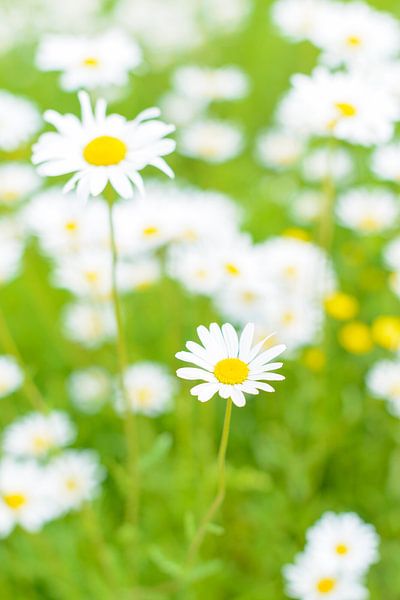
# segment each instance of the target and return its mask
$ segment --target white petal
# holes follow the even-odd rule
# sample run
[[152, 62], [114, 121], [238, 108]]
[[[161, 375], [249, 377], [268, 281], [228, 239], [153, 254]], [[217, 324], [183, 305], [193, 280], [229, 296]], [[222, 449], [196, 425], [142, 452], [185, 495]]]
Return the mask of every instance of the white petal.
[[133, 197], [133, 189], [128, 177], [124, 173], [120, 172], [114, 171], [109, 176], [110, 183], [115, 190], [121, 197], [125, 199]]
[[246, 400], [244, 395], [242, 391], [239, 389], [235, 387], [232, 391], [231, 396], [233, 403], [238, 407], [244, 407], [246, 403]]
[[248, 323], [244, 328], [240, 337], [239, 348], [239, 358], [245, 362], [248, 362], [249, 358], [250, 351], [253, 340], [254, 334], [254, 330], [255, 328], [253, 323]]
[[231, 324], [227, 323], [222, 325], [222, 332], [225, 343], [228, 353], [228, 357], [237, 357], [238, 353], [238, 338], [237, 333]]
[[219, 388], [219, 394], [221, 398], [226, 399], [230, 397], [232, 393], [233, 387], [232, 385], [221, 384]]
[[212, 398], [218, 390], [220, 384], [216, 383], [203, 383], [193, 387], [190, 391], [191, 394], [197, 396], [199, 401], [206, 402]]
[[176, 358], [185, 362], [192, 363], [200, 367], [209, 371], [212, 371], [212, 365], [208, 362], [196, 355], [190, 352], [181, 351], [176, 353]]
[[209, 382], [215, 382], [215, 376], [211, 373], [205, 370], [199, 368], [185, 367], [177, 370], [177, 376], [183, 379], [190, 380], [202, 379]]
[[250, 369], [255, 369], [260, 366], [267, 363], [279, 355], [286, 350], [286, 345], [280, 344], [270, 348], [255, 358], [249, 365]]
[[266, 383], [260, 382], [255, 382], [255, 386], [259, 389], [268, 392], [275, 392], [275, 389], [270, 385]]
[[254, 381], [280, 381], [285, 380], [285, 376], [275, 373], [262, 373], [253, 376], [251, 373], [249, 376], [249, 380]]

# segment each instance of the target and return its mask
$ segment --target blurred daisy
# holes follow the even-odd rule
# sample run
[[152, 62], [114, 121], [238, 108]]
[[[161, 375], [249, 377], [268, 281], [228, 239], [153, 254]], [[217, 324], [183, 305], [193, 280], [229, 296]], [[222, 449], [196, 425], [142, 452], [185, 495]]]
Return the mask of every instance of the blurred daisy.
[[66, 289], [78, 296], [96, 299], [105, 300], [111, 297], [112, 284], [111, 279], [111, 257], [109, 252], [96, 250], [84, 250], [76, 254], [66, 255], [58, 258], [55, 271], [52, 278], [55, 285]]
[[204, 104], [215, 101], [230, 100], [237, 100], [247, 96], [249, 89], [249, 83], [247, 75], [240, 69], [234, 66], [228, 66], [215, 69], [197, 66], [185, 66], [177, 69], [174, 74], [173, 79], [174, 88], [179, 95], [188, 97], [196, 102], [198, 101]]
[[329, 176], [334, 178], [340, 184], [349, 177], [353, 169], [353, 162], [350, 154], [346, 150], [339, 148], [332, 150], [328, 148], [318, 148], [307, 155], [304, 159], [302, 165], [303, 178], [311, 182], [321, 182]]
[[200, 159], [210, 163], [222, 163], [232, 159], [240, 153], [244, 144], [243, 135], [239, 127], [234, 124], [224, 121], [213, 119], [203, 119], [192, 124], [181, 130], [179, 138], [179, 148], [181, 153], [187, 156]]
[[296, 222], [303, 224], [315, 223], [320, 216], [323, 205], [324, 199], [321, 191], [310, 189], [304, 189], [301, 191], [297, 192], [293, 199], [293, 202], [291, 206], [291, 213]]
[[200, 14], [206, 25], [212, 31], [218, 34], [230, 33], [238, 30], [245, 23], [251, 12], [253, 5], [246, 0], [200, 0], [201, 10]]
[[332, 2], [327, 13], [323, 11], [318, 14], [316, 24], [311, 33], [311, 41], [323, 50], [322, 61], [331, 67], [336, 67], [343, 63], [350, 66], [363, 64], [370, 68], [373, 63], [381, 64], [397, 57], [400, 50], [400, 28], [397, 20], [388, 14], [377, 11], [363, 2], [353, 2], [348, 4]]
[[168, 125], [156, 119], [160, 114], [159, 109], [154, 108], [143, 111], [131, 122], [116, 114], [106, 115], [106, 102], [102, 99], [97, 101], [93, 112], [88, 93], [81, 91], [79, 95], [82, 113], [82, 121], [70, 114], [62, 115], [52, 110], [45, 112], [45, 120], [54, 125], [59, 132], [43, 134], [33, 148], [32, 162], [37, 165], [39, 174], [43, 176], [56, 176], [75, 173], [64, 188], [65, 193], [76, 187], [78, 195], [84, 199], [101, 194], [109, 182], [120, 197], [129, 198], [133, 196], [135, 186], [143, 193], [143, 181], [139, 173], [146, 165], [151, 165], [173, 177], [173, 173], [162, 157], [172, 152], [175, 147], [175, 141], [164, 137], [175, 130], [174, 125]]
[[64, 90], [94, 89], [110, 86], [123, 86], [128, 84], [128, 73], [137, 68], [141, 61], [141, 52], [137, 44], [122, 31], [111, 30], [92, 37], [82, 36], [60, 35], [45, 35], [39, 46], [36, 57], [36, 66], [43, 71], [62, 71], [61, 86]]
[[68, 389], [72, 402], [77, 409], [86, 414], [94, 414], [98, 413], [105, 403], [111, 396], [112, 388], [110, 375], [106, 370], [100, 367], [90, 367], [86, 369], [77, 370], [71, 374], [68, 380]]
[[400, 418], [400, 359], [395, 360], [383, 360], [376, 363], [369, 372], [367, 376], [367, 386], [371, 394], [379, 398], [383, 398], [389, 402], [389, 407], [392, 413]]
[[322, 556], [339, 569], [341, 573], [358, 576], [364, 575], [371, 565], [378, 561], [378, 550], [379, 538], [373, 526], [363, 522], [357, 514], [351, 513], [336, 514], [329, 512], [324, 514], [321, 518], [307, 533], [307, 553], [313, 556], [316, 561]]
[[16, 205], [28, 197], [40, 187], [41, 181], [32, 166], [28, 164], [13, 162], [0, 165], [0, 204], [9, 207]]
[[257, 158], [261, 164], [269, 168], [278, 169], [286, 169], [296, 164], [299, 160], [304, 150], [305, 142], [298, 136], [284, 130], [275, 129], [264, 132], [258, 137], [256, 151]]
[[28, 143], [41, 127], [41, 121], [39, 113], [37, 109], [31, 101], [14, 95], [4, 90], [0, 90], [0, 150], [11, 152], [17, 149], [22, 145]]
[[97, 455], [95, 452], [87, 450], [68, 450], [53, 459], [47, 469], [47, 476], [57, 513], [60, 515], [70, 511], [78, 509], [86, 502], [93, 499], [99, 493], [100, 485], [105, 476], [104, 470], [101, 466]]
[[372, 169], [376, 176], [381, 179], [398, 183], [400, 182], [400, 142], [393, 142], [393, 143], [377, 148], [373, 154], [372, 159]]
[[283, 571], [286, 582], [286, 592], [289, 597], [299, 600], [366, 600], [368, 596], [367, 590], [364, 586], [358, 579], [344, 574], [334, 565], [325, 559], [320, 555], [316, 557], [307, 553], [299, 555], [296, 559], [295, 564], [285, 566]]
[[[130, 410], [135, 413], [139, 413], [149, 416], [154, 417], [166, 412], [170, 408], [174, 391], [174, 381], [167, 371], [165, 367], [156, 363], [142, 361], [130, 366], [125, 372], [124, 377], [125, 387], [127, 392]], [[122, 398], [117, 398], [117, 407], [120, 412], [124, 412], [125, 408]]]
[[384, 253], [384, 258], [387, 265], [394, 270], [400, 270], [400, 236], [393, 239], [386, 247]]
[[[8, 224], [8, 220], [4, 219], [0, 223], [0, 244], [1, 248], [0, 257], [0, 287], [5, 284], [13, 280], [19, 273], [21, 266], [24, 248], [24, 244], [21, 239], [17, 239], [14, 235], [10, 235]], [[1, 396], [1, 383], [0, 385], [0, 398]]]
[[95, 348], [114, 338], [115, 334], [115, 321], [112, 307], [107, 303], [98, 303], [94, 304], [86, 301], [79, 301], [67, 306], [64, 311], [62, 318], [62, 323], [65, 336], [69, 339], [89, 348]]
[[75, 428], [67, 414], [60, 411], [55, 411], [46, 414], [36, 413], [31, 413], [17, 420], [5, 429], [3, 435], [3, 451], [7, 454], [18, 458], [40, 458], [45, 456], [54, 449], [66, 446], [73, 442], [76, 436], [76, 432]]
[[156, 284], [161, 279], [161, 267], [159, 259], [153, 256], [149, 255], [133, 261], [120, 261], [117, 268], [117, 275], [118, 289], [122, 292], [128, 292], [145, 290]]
[[310, 38], [317, 27], [319, 22], [325, 20], [328, 14], [330, 14], [331, 3], [323, 0], [278, 0], [273, 4], [272, 11], [272, 19], [282, 33], [292, 41], [299, 41]]
[[169, 276], [178, 281], [191, 293], [205, 295], [211, 295], [215, 293], [221, 285], [223, 280], [223, 274], [218, 264], [215, 263], [213, 251], [206, 245], [198, 245], [189, 247], [183, 246], [178, 246], [172, 247], [168, 253], [166, 266]]
[[183, 379], [194, 380], [198, 379], [206, 381], [191, 388], [191, 394], [197, 397], [199, 401], [204, 402], [210, 400], [217, 392], [221, 398], [227, 399], [231, 398], [234, 404], [239, 407], [245, 406], [246, 402], [244, 393], [258, 394], [260, 390], [268, 392], [276, 391], [267, 381], [276, 381], [283, 380], [285, 376], [272, 372], [282, 366], [281, 362], [270, 362], [284, 351], [286, 347], [282, 344], [271, 347], [261, 353], [262, 347], [271, 336], [266, 337], [253, 347], [254, 324], [246, 324], [239, 338], [233, 326], [227, 323], [220, 327], [213, 322], [208, 329], [201, 325], [197, 330], [202, 345], [189, 341], [186, 345], [188, 351], [177, 352], [176, 357], [185, 362], [193, 363], [197, 367], [185, 367], [177, 370], [177, 376]]
[[0, 461], [0, 536], [5, 537], [18, 525], [30, 532], [39, 531], [46, 522], [54, 518], [54, 505], [48, 492], [44, 469], [32, 461], [17, 461], [10, 458], [6, 458]]
[[6, 397], [21, 387], [24, 378], [23, 373], [16, 360], [10, 356], [2, 355], [4, 356], [0, 356], [0, 398]]
[[351, 190], [339, 197], [336, 207], [336, 214], [341, 224], [360, 233], [367, 234], [377, 234], [389, 228], [394, 227], [399, 216], [400, 207], [398, 199], [390, 191], [375, 189], [377, 190], [359, 188]]
[[313, 135], [333, 137], [353, 143], [367, 146], [387, 142], [393, 136], [394, 124], [399, 118], [398, 104], [390, 93], [378, 86], [372, 85], [368, 80], [353, 73], [331, 73], [320, 66], [310, 76], [298, 74], [292, 77], [292, 88], [283, 100], [278, 111], [278, 121], [298, 135]]

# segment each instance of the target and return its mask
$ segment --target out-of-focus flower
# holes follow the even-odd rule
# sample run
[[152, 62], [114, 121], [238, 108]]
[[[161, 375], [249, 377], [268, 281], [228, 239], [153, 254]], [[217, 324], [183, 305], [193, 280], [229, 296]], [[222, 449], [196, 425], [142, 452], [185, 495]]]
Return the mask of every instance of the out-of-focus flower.
[[342, 346], [349, 352], [355, 354], [363, 354], [368, 352], [373, 349], [373, 344], [370, 329], [366, 324], [358, 321], [353, 321], [343, 326], [339, 332], [339, 340]]
[[112, 30], [92, 37], [84, 36], [58, 35], [52, 34], [44, 36], [39, 46], [36, 58], [36, 66], [43, 71], [62, 71], [61, 87], [68, 91], [78, 90], [82, 88], [91, 89], [96, 89], [108, 86], [125, 86], [128, 82], [128, 74], [141, 63], [141, 52], [137, 44], [122, 31]]
[[373, 321], [372, 328], [372, 335], [375, 342], [382, 347], [388, 350], [395, 351], [400, 350], [400, 317], [396, 316], [391, 316], [383, 315], [378, 317]]
[[314, 557], [316, 561], [323, 556], [330, 563], [339, 568], [341, 573], [358, 576], [364, 575], [371, 565], [378, 561], [378, 549], [379, 539], [374, 527], [363, 522], [356, 513], [347, 513], [337, 514], [329, 512], [324, 514], [321, 518], [307, 533], [307, 553]]
[[369, 189], [358, 188], [349, 191], [341, 195], [336, 206], [336, 214], [341, 224], [362, 234], [377, 234], [389, 228], [394, 227], [399, 216], [400, 210], [399, 200], [394, 194], [387, 190], [383, 189]]
[[35, 413], [31, 413], [19, 419], [6, 428], [3, 435], [3, 451], [7, 454], [18, 458], [40, 458], [45, 456], [54, 449], [61, 448], [70, 444], [75, 439], [76, 431], [69, 417], [66, 413], [59, 411], [54, 411], [47, 414]]
[[260, 134], [257, 140], [256, 153], [258, 159], [261, 164], [269, 168], [281, 170], [291, 167], [297, 163], [304, 151], [305, 141], [298, 136], [293, 134], [289, 131], [275, 129], [266, 131]]
[[159, 109], [154, 108], [143, 111], [132, 122], [117, 114], [106, 115], [106, 101], [98, 100], [93, 111], [87, 92], [79, 92], [82, 114], [82, 121], [70, 114], [62, 115], [53, 110], [45, 111], [45, 120], [54, 125], [58, 132], [44, 133], [34, 146], [32, 160], [38, 167], [39, 174], [43, 176], [56, 176], [75, 173], [64, 188], [65, 193], [77, 187], [77, 194], [84, 199], [101, 194], [109, 183], [120, 197], [129, 198], [133, 196], [135, 186], [143, 193], [143, 181], [139, 171], [150, 164], [173, 178], [173, 172], [162, 157], [171, 153], [175, 147], [175, 142], [165, 136], [174, 131], [175, 127], [156, 120], [160, 113]]
[[323, 205], [323, 195], [320, 191], [309, 189], [305, 189], [296, 193], [292, 204], [291, 211], [294, 218], [297, 222], [303, 224], [314, 223], [320, 216]]
[[6, 397], [21, 387], [24, 378], [22, 371], [15, 359], [10, 356], [2, 355], [4, 356], [0, 356], [0, 398]]
[[106, 300], [111, 296], [112, 285], [111, 276], [111, 258], [110, 253], [105, 251], [101, 252], [93, 250], [89, 250], [80, 252], [76, 254], [62, 256], [58, 259], [56, 268], [53, 276], [53, 280], [56, 286], [66, 288], [78, 297]]
[[[175, 386], [173, 379], [164, 366], [156, 363], [148, 362], [139, 362], [128, 367], [124, 374], [124, 381], [129, 403], [129, 409], [133, 412], [142, 414], [153, 417], [160, 415], [170, 409]], [[122, 414], [126, 409], [123, 398], [117, 397], [117, 408]]]
[[234, 328], [228, 323], [220, 327], [214, 322], [209, 329], [200, 325], [197, 330], [202, 345], [192, 342], [187, 342], [186, 346], [189, 351], [181, 351], [176, 354], [177, 359], [196, 365], [196, 367], [186, 367], [176, 370], [179, 378], [191, 380], [203, 380], [207, 383], [198, 384], [191, 389], [191, 394], [196, 396], [202, 402], [209, 401], [217, 392], [221, 398], [227, 399], [231, 398], [235, 406], [242, 407], [246, 405], [245, 393], [258, 394], [260, 390], [268, 392], [276, 391], [267, 381], [274, 381], [283, 380], [284, 376], [273, 372], [281, 367], [282, 363], [274, 363], [270, 362], [285, 350], [285, 345], [279, 344], [261, 352], [262, 347], [268, 339], [267, 337], [253, 347], [254, 324], [247, 324], [239, 338]]
[[0, 113], [1, 117], [0, 138], [0, 149], [9, 152], [16, 150], [22, 145], [28, 143], [41, 127], [41, 121], [39, 113], [34, 104], [29, 100], [14, 95], [4, 90], [0, 90]]
[[78, 509], [86, 502], [93, 499], [98, 493], [100, 489], [100, 485], [105, 476], [105, 471], [101, 466], [97, 455], [95, 452], [88, 450], [79, 451], [75, 450], [67, 450], [60, 455], [54, 458], [46, 470], [46, 475], [49, 487], [52, 493], [52, 498], [57, 516], [61, 515], [69, 511]]
[[353, 162], [351, 156], [348, 151], [340, 148], [334, 149], [323, 147], [310, 152], [304, 159], [302, 165], [302, 170], [304, 178], [308, 181], [313, 182], [319, 182], [324, 180], [328, 177], [335, 179], [339, 184], [350, 177], [353, 167]]
[[215, 69], [198, 66], [185, 66], [177, 69], [174, 74], [173, 79], [174, 88], [179, 95], [188, 97], [193, 101], [202, 103], [205, 105], [211, 102], [224, 100], [228, 101], [241, 99], [247, 95], [249, 90], [249, 83], [247, 75], [240, 69], [235, 66], [227, 66]]
[[0, 221], [0, 245], [1, 249], [0, 256], [0, 286], [9, 282], [15, 277], [16, 277], [20, 269], [24, 246], [24, 242], [22, 238], [19, 223], [12, 218], [2, 218]]
[[325, 308], [327, 313], [334, 318], [338, 320], [345, 320], [352, 319], [359, 313], [359, 301], [353, 296], [339, 291], [333, 293], [325, 299]]
[[400, 142], [396, 142], [377, 148], [374, 153], [372, 159], [372, 169], [377, 177], [384, 180], [391, 181], [396, 183], [400, 182]]
[[113, 312], [111, 306], [107, 303], [98, 303], [94, 304], [87, 301], [81, 301], [67, 305], [64, 311], [62, 321], [65, 336], [69, 339], [90, 348], [95, 348], [114, 338], [115, 332], [115, 322]]
[[272, 11], [272, 19], [284, 35], [293, 41], [301, 41], [306, 39], [310, 39], [318, 25], [322, 21], [327, 20], [328, 23], [330, 18], [327, 18], [331, 11], [331, 2], [323, 0], [278, 0], [273, 4]]
[[41, 181], [32, 166], [28, 164], [13, 162], [0, 165], [0, 204], [9, 207], [15, 206], [34, 192], [40, 187]]
[[223, 163], [235, 157], [241, 152], [244, 142], [242, 133], [240, 129], [237, 125], [224, 121], [213, 119], [204, 119], [194, 123], [181, 130], [179, 138], [178, 146], [181, 153], [187, 156], [204, 160], [210, 163]]
[[83, 413], [92, 414], [96, 414], [110, 397], [112, 389], [110, 374], [104, 369], [100, 367], [91, 367], [75, 371], [71, 374], [68, 380], [68, 390], [72, 401], [75, 407]]
[[367, 376], [367, 386], [371, 394], [388, 401], [389, 405], [389, 409], [395, 416], [400, 417], [400, 362], [399, 358], [394, 360], [383, 360], [376, 363], [369, 372]]
[[368, 79], [355, 73], [331, 73], [320, 66], [310, 75], [296, 74], [292, 79], [292, 88], [284, 98], [278, 110], [278, 120], [283, 126], [297, 134], [306, 136], [311, 135], [337, 138], [348, 142], [367, 146], [388, 142], [393, 135], [394, 125], [399, 116], [399, 107], [394, 97], [385, 89], [371, 84]]

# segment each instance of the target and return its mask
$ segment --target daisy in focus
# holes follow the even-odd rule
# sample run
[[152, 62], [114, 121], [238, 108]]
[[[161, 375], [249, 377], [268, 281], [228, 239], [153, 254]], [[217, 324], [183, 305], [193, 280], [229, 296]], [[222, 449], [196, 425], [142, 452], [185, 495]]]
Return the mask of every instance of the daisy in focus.
[[145, 188], [139, 172], [148, 165], [154, 166], [172, 178], [173, 172], [162, 157], [175, 150], [175, 141], [165, 137], [174, 131], [175, 127], [158, 120], [161, 112], [156, 108], [151, 108], [142, 112], [133, 120], [129, 121], [123, 116], [116, 114], [106, 115], [107, 104], [104, 99], [97, 100], [93, 110], [88, 93], [81, 91], [78, 96], [81, 106], [82, 120], [71, 114], [62, 115], [51, 109], [44, 114], [45, 120], [55, 126], [58, 132], [48, 132], [42, 135], [33, 148], [32, 162], [38, 166], [38, 173], [43, 177], [73, 174], [63, 189], [67, 193], [76, 187], [78, 196], [86, 200], [90, 196], [99, 196], [109, 183], [118, 195], [124, 198], [132, 198], [135, 186], [142, 194]]
[[141, 52], [137, 44], [124, 33], [120, 31], [112, 30], [93, 37], [64, 35], [47, 35], [41, 41], [36, 58], [37, 67], [43, 71], [62, 71], [61, 88], [67, 91], [82, 89], [96, 89], [108, 86], [122, 86], [128, 83], [128, 74], [141, 63]]
[[231, 398], [234, 404], [239, 407], [245, 406], [246, 402], [245, 393], [256, 395], [260, 390], [273, 393], [274, 389], [267, 381], [278, 381], [283, 380], [285, 376], [272, 372], [282, 367], [282, 362], [270, 362], [282, 353], [287, 347], [283, 344], [273, 346], [261, 353], [265, 343], [271, 336], [265, 338], [253, 347], [254, 325], [250, 323], [246, 325], [239, 337], [233, 326], [227, 323], [220, 327], [213, 322], [208, 329], [204, 326], [199, 326], [197, 330], [202, 345], [191, 341], [186, 344], [187, 351], [178, 352], [175, 357], [184, 362], [193, 363], [196, 367], [184, 367], [177, 370], [178, 377], [189, 380], [205, 380], [191, 389], [191, 394], [197, 397], [200, 402], [208, 402], [217, 392], [221, 398], [226, 399]]

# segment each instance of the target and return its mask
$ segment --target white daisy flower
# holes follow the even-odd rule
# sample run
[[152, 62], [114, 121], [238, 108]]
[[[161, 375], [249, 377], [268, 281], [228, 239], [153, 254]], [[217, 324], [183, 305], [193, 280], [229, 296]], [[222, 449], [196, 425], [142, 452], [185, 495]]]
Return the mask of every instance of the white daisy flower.
[[199, 101], [205, 104], [215, 101], [230, 101], [244, 98], [248, 94], [249, 88], [249, 83], [247, 75], [239, 68], [235, 66], [227, 66], [215, 69], [197, 66], [185, 66], [177, 69], [173, 76], [173, 84], [176, 91], [179, 95], [189, 97], [195, 101]]
[[[175, 382], [164, 366], [157, 363], [142, 361], [128, 367], [124, 374], [124, 379], [130, 410], [135, 413], [143, 414], [147, 416], [154, 417], [164, 413], [170, 409], [175, 388]], [[122, 414], [126, 409], [123, 399], [117, 396], [116, 403], [116, 408]]]
[[89, 348], [97, 348], [108, 341], [113, 340], [116, 332], [115, 320], [113, 310], [109, 303], [95, 303], [84, 301], [78, 301], [67, 306], [64, 311], [62, 317], [62, 324], [65, 336], [69, 339]]
[[272, 372], [282, 366], [281, 362], [270, 363], [287, 348], [282, 344], [274, 346], [261, 353], [262, 347], [271, 336], [266, 337], [253, 347], [254, 325], [250, 323], [245, 326], [239, 338], [234, 328], [228, 322], [221, 327], [213, 322], [208, 329], [201, 325], [197, 330], [202, 345], [189, 341], [186, 345], [188, 352], [184, 351], [176, 353], [177, 358], [185, 362], [193, 363], [197, 367], [185, 367], [177, 370], [178, 377], [189, 380], [201, 379], [207, 382], [194, 386], [191, 390], [191, 394], [197, 397], [199, 401], [204, 402], [210, 400], [217, 392], [221, 398], [227, 399], [231, 398], [234, 404], [239, 407], [245, 406], [246, 402], [244, 393], [258, 394], [260, 390], [268, 392], [276, 391], [267, 381], [276, 381], [283, 380], [285, 376]]
[[9, 207], [14, 206], [29, 196], [40, 187], [41, 181], [37, 174], [31, 165], [17, 162], [11, 162], [0, 165], [0, 204]]
[[204, 119], [193, 123], [180, 131], [179, 142], [179, 146], [180, 152], [186, 156], [203, 160], [207, 162], [217, 164], [225, 162], [234, 158], [240, 153], [244, 145], [243, 134], [237, 125], [224, 121], [213, 119]]
[[64, 255], [58, 258], [55, 271], [52, 278], [54, 285], [68, 290], [77, 296], [95, 299], [105, 300], [111, 297], [112, 289], [111, 270], [111, 257], [109, 252], [92, 249], [88, 249], [75, 254], [68, 255]]
[[265, 306], [271, 304], [276, 293], [276, 291], [273, 286], [256, 276], [252, 277], [247, 278], [242, 278], [237, 281], [233, 279], [228, 283], [220, 287], [214, 299], [219, 312], [226, 318], [235, 323], [243, 325], [250, 321], [257, 323], [264, 320]]
[[260, 134], [257, 140], [256, 153], [259, 162], [266, 167], [280, 170], [289, 168], [298, 162], [304, 150], [305, 142], [298, 136], [284, 130], [275, 129], [266, 131]]
[[384, 257], [386, 265], [396, 271], [399, 270], [400, 272], [400, 236], [393, 239], [386, 247], [384, 253]]
[[4, 356], [0, 356], [0, 398], [6, 397], [21, 387], [24, 378], [23, 373], [16, 360], [10, 356], [2, 355]]
[[400, 183], [400, 142], [397, 141], [384, 146], [378, 147], [373, 154], [372, 159], [372, 169], [376, 176], [380, 179], [388, 181], [392, 181], [396, 183]]
[[400, 359], [393, 360], [383, 360], [376, 363], [369, 372], [367, 376], [367, 386], [371, 394], [388, 401], [390, 410], [395, 416], [400, 417]]
[[0, 222], [0, 244], [1, 248], [0, 257], [0, 287], [5, 284], [13, 280], [19, 273], [21, 266], [24, 247], [22, 240], [17, 239], [9, 235], [7, 224], [5, 218], [1, 224]]
[[235, 32], [246, 23], [247, 19], [251, 13], [253, 7], [252, 3], [245, 0], [201, 0], [201, 17], [204, 21], [206, 26], [213, 32], [221, 34]]
[[330, 72], [320, 66], [310, 75], [296, 74], [292, 79], [293, 86], [282, 102], [278, 111], [278, 119], [280, 123], [298, 135], [315, 135], [327, 137], [333, 137], [353, 143], [367, 146], [388, 142], [393, 135], [394, 123], [399, 119], [399, 109], [397, 101], [387, 90], [373, 84], [366, 78], [354, 73]]
[[373, 526], [363, 522], [357, 514], [353, 513], [336, 514], [329, 512], [324, 514], [318, 522], [307, 531], [307, 553], [315, 558], [324, 557], [339, 569], [341, 573], [357, 576], [364, 575], [371, 565], [378, 561], [378, 550], [379, 538]]
[[324, 201], [323, 195], [320, 190], [308, 189], [304, 189], [301, 191], [297, 192], [293, 199], [290, 209], [292, 215], [296, 222], [303, 225], [304, 224], [315, 223], [320, 216]]
[[396, 19], [386, 13], [376, 11], [365, 3], [361, 2], [352, 2], [348, 4], [332, 2], [329, 9], [325, 11], [320, 11], [316, 18], [316, 24], [310, 35], [311, 41], [324, 51], [320, 60], [329, 66], [334, 67], [344, 64], [352, 66], [366, 65], [369, 69], [373, 63], [381, 64], [396, 58], [400, 50], [400, 27]]
[[60, 455], [54, 458], [47, 468], [47, 476], [58, 515], [62, 515], [69, 511], [79, 509], [84, 503], [93, 499], [98, 493], [100, 489], [100, 485], [105, 476], [105, 472], [99, 461], [98, 455], [94, 452], [89, 450], [67, 450]]
[[110, 375], [107, 371], [100, 367], [89, 367], [89, 368], [76, 371], [71, 374], [68, 380], [68, 389], [72, 402], [77, 409], [82, 412], [88, 414], [94, 414], [98, 413], [105, 403], [111, 396], [112, 388]]
[[289, 597], [299, 600], [366, 600], [368, 596], [368, 592], [362, 583], [356, 578], [344, 574], [336, 567], [327, 561], [321, 556], [316, 557], [306, 553], [299, 555], [296, 559], [295, 564], [285, 566], [283, 571], [286, 582], [286, 592]]
[[106, 115], [106, 102], [102, 99], [98, 100], [93, 111], [88, 94], [82, 91], [79, 95], [82, 112], [82, 121], [72, 114], [62, 115], [52, 110], [45, 112], [45, 120], [54, 125], [58, 131], [43, 134], [33, 148], [32, 162], [37, 165], [39, 174], [43, 176], [56, 176], [75, 173], [64, 188], [65, 193], [76, 187], [78, 195], [84, 199], [101, 194], [109, 182], [120, 197], [129, 198], [133, 196], [135, 186], [143, 193], [143, 181], [139, 173], [146, 165], [152, 165], [173, 178], [173, 172], [162, 157], [171, 153], [175, 148], [175, 142], [165, 137], [175, 129], [173, 125], [168, 125], [156, 119], [160, 114], [159, 109], [153, 108], [143, 111], [134, 120], [128, 121], [125, 117], [116, 114]]
[[320, 21], [324, 21], [331, 11], [331, 3], [324, 0], [278, 0], [273, 4], [272, 11], [272, 17], [273, 21], [284, 35], [291, 40], [296, 42], [308, 39], [312, 36]]
[[331, 149], [324, 147], [310, 152], [304, 159], [302, 163], [302, 171], [304, 179], [311, 182], [320, 182], [324, 180], [329, 176], [335, 179], [339, 184], [348, 179], [354, 167], [351, 156], [348, 151], [340, 148]]
[[177, 94], [174, 90], [163, 94], [159, 101], [159, 105], [165, 117], [176, 125], [182, 127], [187, 126], [192, 122], [199, 119], [204, 112], [206, 106], [201, 98], [194, 98], [188, 95]]
[[44, 468], [40, 467], [34, 461], [17, 461], [10, 458], [6, 458], [0, 461], [0, 536], [5, 537], [18, 525], [30, 532], [39, 531], [46, 522], [54, 518], [55, 514], [54, 504], [48, 491], [47, 482]]
[[161, 279], [161, 265], [159, 259], [153, 256], [144, 256], [137, 259], [132, 262], [128, 261], [120, 261], [117, 267], [117, 279], [118, 289], [126, 293], [139, 290], [144, 290], [156, 284]]
[[0, 90], [0, 150], [11, 152], [17, 149], [22, 145], [28, 143], [41, 127], [41, 119], [38, 111], [32, 102], [24, 98], [18, 97], [4, 90]]
[[364, 234], [377, 234], [385, 230], [395, 226], [399, 216], [400, 208], [399, 201], [394, 194], [387, 190], [381, 189], [365, 189], [359, 188], [351, 190], [339, 197], [336, 207], [336, 214], [341, 224], [351, 229]]
[[62, 89], [69, 91], [83, 89], [95, 89], [110, 86], [123, 86], [128, 84], [128, 74], [141, 63], [141, 52], [137, 44], [122, 31], [111, 30], [92, 37], [84, 36], [58, 35], [45, 35], [39, 46], [36, 57], [36, 66], [43, 71], [62, 71], [61, 82]]
[[46, 414], [36, 413], [31, 413], [19, 419], [6, 428], [3, 435], [3, 451], [7, 454], [19, 458], [40, 458], [45, 456], [54, 449], [63, 447], [73, 442], [76, 435], [76, 430], [69, 417], [66, 413], [59, 411], [54, 411]]

